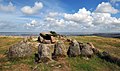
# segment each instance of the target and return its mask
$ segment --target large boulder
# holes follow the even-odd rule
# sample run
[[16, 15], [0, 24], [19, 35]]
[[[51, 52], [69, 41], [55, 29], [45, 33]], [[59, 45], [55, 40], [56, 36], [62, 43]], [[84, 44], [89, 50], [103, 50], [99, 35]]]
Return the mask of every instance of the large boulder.
[[51, 35], [53, 35], [49, 32], [43, 32], [39, 34], [41, 35], [40, 36], [44, 38], [42, 39], [51, 40]]
[[40, 36], [38, 38], [38, 40], [39, 42], [47, 44], [54, 43], [56, 42], [55, 38], [53, 34], [49, 32], [44, 32], [40, 33]]
[[48, 47], [44, 44], [40, 43], [38, 47], [38, 51], [39, 59], [43, 62], [47, 62], [51, 60], [52, 56], [52, 54], [49, 48], [50, 47]]
[[30, 56], [32, 53], [32, 49], [33, 45], [25, 41], [22, 41], [10, 47], [7, 53], [8, 58], [16, 58], [21, 57]]
[[87, 44], [83, 44], [81, 50], [81, 52], [82, 56], [91, 57], [93, 55], [93, 51], [91, 46]]
[[79, 43], [75, 40], [73, 40], [70, 44], [69, 48], [67, 53], [69, 57], [73, 57], [78, 56], [81, 54], [79, 46]]
[[55, 44], [54, 48], [53, 59], [54, 57], [57, 58], [62, 57], [66, 57], [67, 56], [66, 49], [66, 48], [63, 42], [62, 41], [59, 41]]

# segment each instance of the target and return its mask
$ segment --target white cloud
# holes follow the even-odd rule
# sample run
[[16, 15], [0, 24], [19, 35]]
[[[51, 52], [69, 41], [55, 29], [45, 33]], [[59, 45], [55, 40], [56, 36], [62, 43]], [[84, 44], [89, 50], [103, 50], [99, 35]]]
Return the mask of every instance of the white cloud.
[[103, 2], [97, 6], [96, 11], [96, 12], [101, 13], [108, 13], [115, 14], [119, 12], [119, 10], [118, 10], [113, 7], [112, 6], [110, 3], [106, 2]]
[[[118, 19], [114, 17], [110, 16], [112, 15], [108, 13], [92, 13], [93, 19], [93, 24], [95, 25], [94, 29], [98, 31], [99, 33], [99, 31], [106, 32], [113, 31], [113, 30], [117, 32], [119, 31], [115, 28], [119, 28], [120, 26], [120, 21], [118, 17]], [[115, 29], [117, 30], [114, 30]]]
[[62, 19], [57, 19], [49, 17], [45, 18], [45, 20], [48, 24], [49, 22], [49, 28], [50, 26], [53, 27], [64, 27], [64, 25], [65, 21]]
[[36, 20], [32, 20], [30, 23], [26, 23], [25, 26], [28, 27], [34, 27], [39, 24], [38, 23]]
[[5, 6], [1, 4], [0, 5], [0, 11], [8, 12], [12, 12], [15, 11], [15, 7], [16, 8], [11, 2], [6, 6]]
[[91, 12], [86, 10], [85, 8], [81, 8], [83, 9], [78, 9], [80, 10], [76, 13], [72, 14], [65, 14], [64, 17], [66, 20], [71, 21], [78, 22], [76, 23], [82, 24], [88, 26], [92, 26], [92, 22], [93, 18], [89, 15], [91, 15]]
[[35, 2], [35, 3], [34, 7], [26, 6], [25, 5], [22, 9], [21, 7], [21, 11], [25, 14], [29, 15], [37, 13], [37, 12], [43, 8], [43, 4], [40, 2]]
[[102, 24], [108, 24], [112, 22], [111, 18], [112, 20], [112, 18], [110, 14], [108, 13], [92, 13], [93, 20], [93, 24], [97, 25]]

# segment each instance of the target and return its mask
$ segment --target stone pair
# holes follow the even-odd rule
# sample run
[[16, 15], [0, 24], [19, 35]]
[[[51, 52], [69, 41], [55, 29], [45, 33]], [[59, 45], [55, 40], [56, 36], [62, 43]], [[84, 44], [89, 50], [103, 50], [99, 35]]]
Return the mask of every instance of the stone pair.
[[55, 59], [60, 57], [64, 57], [68, 54], [66, 54], [66, 49], [64, 43], [61, 41], [57, 42], [54, 46], [54, 50], [53, 54], [49, 47], [45, 46], [47, 45], [45, 44], [40, 43], [38, 47], [38, 54], [39, 55], [35, 54], [36, 57], [35, 60], [36, 61], [42, 60], [40, 61], [45, 62], [52, 60], [52, 58]]
[[84, 44], [76, 41], [76, 40], [72, 40], [74, 41], [71, 41], [67, 54], [69, 57], [75, 57], [81, 55], [87, 57], [91, 57], [94, 53], [96, 51], [95, 48], [92, 43], [90, 43]]

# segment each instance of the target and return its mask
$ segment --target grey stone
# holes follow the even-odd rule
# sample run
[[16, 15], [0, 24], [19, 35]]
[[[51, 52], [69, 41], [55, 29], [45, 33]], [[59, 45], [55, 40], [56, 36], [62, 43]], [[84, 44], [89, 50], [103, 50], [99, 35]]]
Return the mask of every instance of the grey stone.
[[32, 48], [33, 46], [31, 44], [24, 41], [22, 41], [10, 47], [7, 54], [8, 58], [12, 58], [21, 57], [30, 56], [32, 53]]
[[52, 56], [52, 54], [49, 48], [50, 47], [45, 46], [45, 44], [40, 43], [38, 47], [38, 53], [39, 57], [42, 62], [47, 62], [51, 60]]
[[66, 57], [67, 56], [66, 49], [65, 45], [64, 44], [62, 41], [58, 41], [55, 45], [54, 47], [54, 51], [53, 56], [56, 57]]
[[84, 56], [91, 57], [93, 55], [93, 51], [90, 45], [86, 44], [84, 45], [83, 46], [83, 47], [81, 51], [81, 54]]
[[81, 54], [79, 46], [79, 43], [75, 40], [73, 40], [70, 44], [69, 48], [67, 53], [69, 57], [73, 57], [78, 56]]

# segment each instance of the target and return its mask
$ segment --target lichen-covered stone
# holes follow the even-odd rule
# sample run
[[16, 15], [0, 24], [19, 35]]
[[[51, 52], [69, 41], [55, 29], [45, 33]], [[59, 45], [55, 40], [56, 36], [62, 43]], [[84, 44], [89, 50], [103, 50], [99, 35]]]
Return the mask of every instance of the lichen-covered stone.
[[44, 62], [50, 61], [52, 57], [52, 54], [49, 48], [50, 47], [48, 47], [44, 44], [40, 43], [42, 44], [39, 44], [38, 49], [38, 54], [41, 61]]
[[79, 43], [75, 40], [73, 40], [70, 44], [69, 48], [67, 53], [69, 57], [73, 57], [78, 56], [81, 54], [79, 46]]
[[54, 51], [53, 56], [56, 57], [66, 57], [67, 55], [66, 48], [63, 42], [62, 41], [58, 41], [55, 45], [54, 47]]
[[31, 44], [24, 41], [22, 41], [10, 47], [7, 54], [8, 58], [12, 58], [21, 57], [30, 56], [32, 53], [32, 48], [33, 46]]
[[81, 52], [82, 55], [84, 56], [91, 57], [93, 55], [93, 51], [90, 45], [86, 44], [84, 45], [83, 46]]

